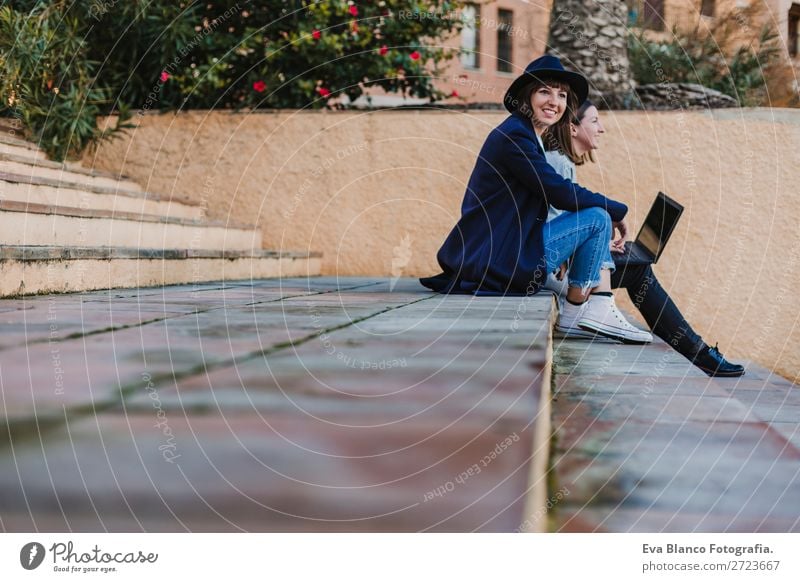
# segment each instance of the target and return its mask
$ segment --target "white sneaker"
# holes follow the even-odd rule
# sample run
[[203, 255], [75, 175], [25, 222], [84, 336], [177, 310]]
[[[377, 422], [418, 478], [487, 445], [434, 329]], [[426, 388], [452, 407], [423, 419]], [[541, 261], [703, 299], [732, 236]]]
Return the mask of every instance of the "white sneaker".
[[587, 331], [594, 332], [605, 337], [617, 340], [627, 344], [643, 344], [653, 342], [653, 337], [649, 332], [641, 330], [629, 323], [616, 306], [613, 297], [592, 295], [585, 304], [586, 306], [577, 322], [577, 326]]
[[577, 306], [572, 304], [565, 300], [563, 300], [555, 328], [559, 333], [561, 338], [576, 339], [591, 339], [597, 337], [596, 333], [582, 330], [577, 324], [585, 310], [587, 302]]

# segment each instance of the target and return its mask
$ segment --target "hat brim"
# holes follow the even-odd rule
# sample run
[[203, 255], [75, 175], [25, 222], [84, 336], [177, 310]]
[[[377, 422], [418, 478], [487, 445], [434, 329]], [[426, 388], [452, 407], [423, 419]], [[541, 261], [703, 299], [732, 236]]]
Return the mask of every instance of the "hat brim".
[[504, 96], [504, 105], [509, 112], [514, 112], [517, 108], [517, 96], [524, 86], [533, 81], [545, 78], [559, 80], [566, 82], [575, 94], [578, 102], [580, 104], [587, 99], [589, 91], [588, 82], [584, 76], [578, 73], [557, 69], [539, 69], [533, 72], [525, 72], [514, 80]]

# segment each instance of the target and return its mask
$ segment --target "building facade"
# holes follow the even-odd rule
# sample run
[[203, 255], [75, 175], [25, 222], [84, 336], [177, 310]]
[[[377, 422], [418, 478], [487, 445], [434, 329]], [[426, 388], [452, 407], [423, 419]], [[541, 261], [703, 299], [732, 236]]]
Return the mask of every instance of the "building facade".
[[[451, 63], [436, 84], [450, 96], [449, 102], [488, 103], [501, 103], [505, 90], [530, 61], [546, 52], [553, 0], [484, 0], [468, 4], [462, 13], [465, 25], [460, 36], [446, 42], [447, 46], [460, 47], [464, 52], [458, 60]], [[731, 17], [732, 11], [750, 7], [761, 7], [759, 20], [752, 22], [743, 20], [740, 24], [744, 42], [757, 37], [764, 23], [769, 23], [779, 32], [782, 45], [796, 72], [800, 72], [800, 0], [626, 0], [628, 7], [628, 26], [649, 30], [655, 36], [662, 34], [667, 37], [673, 28], [685, 29], [714, 19]]]
[[464, 100], [471, 103], [501, 103], [505, 92], [511, 83], [525, 68], [530, 61], [546, 52], [550, 12], [552, 0], [485, 0], [467, 4], [461, 12], [464, 27], [459, 37], [449, 41], [447, 45], [461, 48], [464, 52], [459, 59], [452, 62], [437, 83], [446, 93], [454, 95], [452, 100]]
[[[466, 3], [462, 9], [448, 14], [431, 13], [425, 17], [438, 18], [459, 18], [464, 24], [462, 32], [440, 42], [444, 47], [461, 49], [464, 53], [443, 66], [434, 85], [450, 97], [444, 102], [451, 104], [500, 104], [508, 87], [530, 61], [543, 54], [546, 50], [550, 11], [552, 0], [476, 0]], [[381, 88], [371, 88], [364, 97], [358, 99], [355, 105], [386, 106], [425, 104], [428, 100], [387, 94]]]

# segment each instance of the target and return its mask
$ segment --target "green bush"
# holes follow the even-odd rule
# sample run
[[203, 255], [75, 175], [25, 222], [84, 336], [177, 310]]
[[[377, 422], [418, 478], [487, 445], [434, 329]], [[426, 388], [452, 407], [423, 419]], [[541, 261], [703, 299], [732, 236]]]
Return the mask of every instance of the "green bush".
[[27, 14], [5, 6], [0, 9], [0, 84], [2, 99], [0, 110], [3, 115], [17, 118], [27, 127], [31, 135], [51, 157], [61, 159], [78, 153], [89, 143], [103, 136], [97, 126], [96, 118], [111, 102], [109, 88], [95, 84], [95, 74], [99, 64], [88, 57], [85, 43], [79, 33], [81, 26], [77, 18], [62, 14], [57, 4], [48, 5], [43, 3], [33, 7]]
[[779, 35], [769, 23], [758, 26], [755, 33], [750, 32], [751, 22], [759, 22], [758, 13], [752, 9], [742, 9], [716, 17], [709, 25], [702, 21], [691, 29], [682, 31], [674, 28], [670, 40], [656, 40], [646, 31], [633, 32], [629, 37], [629, 59], [632, 73], [638, 84], [671, 83], [683, 82], [700, 84], [719, 91], [736, 99], [741, 106], [762, 105], [769, 99], [769, 71], [782, 63]]
[[455, 50], [441, 48], [438, 39], [460, 29], [460, 20], [453, 17], [462, 2], [437, 0], [423, 2], [392, 0], [357, 2], [341, 0], [178, 1], [90, 0], [84, 3], [61, 0], [21, 0], [0, 11], [0, 73], [3, 79], [0, 115], [20, 117], [50, 155], [59, 159], [80, 152], [88, 143], [103, 137], [94, 120], [98, 114], [121, 113], [123, 121], [135, 112], [192, 108], [322, 108], [342, 93], [355, 100], [370, 86], [378, 86], [390, 92], [435, 100], [444, 96], [431, 84], [442, 63], [456, 54]]

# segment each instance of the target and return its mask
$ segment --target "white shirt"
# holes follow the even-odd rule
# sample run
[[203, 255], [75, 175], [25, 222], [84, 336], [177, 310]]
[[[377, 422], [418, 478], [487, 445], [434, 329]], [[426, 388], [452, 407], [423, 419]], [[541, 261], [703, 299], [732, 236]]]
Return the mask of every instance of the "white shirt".
[[541, 137], [538, 133], [535, 133], [537, 139], [542, 149], [542, 151], [546, 151], [545, 150], [542, 138]]
[[[574, 163], [565, 155], [557, 151], [547, 151], [545, 154], [547, 162], [553, 167], [556, 172], [564, 178], [575, 182], [576, 174], [576, 168]], [[559, 299], [560, 305], [566, 295], [568, 285], [566, 276], [560, 281], [551, 273], [549, 273], [543, 288], [553, 291]], [[549, 221], [566, 211], [549, 206], [548, 211], [547, 221]]]
[[[564, 178], [574, 182], [576, 181], [576, 169], [575, 165], [567, 156], [560, 152], [555, 150], [545, 152], [546, 159], [556, 172]], [[547, 221], [550, 221], [565, 211], [549, 205]]]

